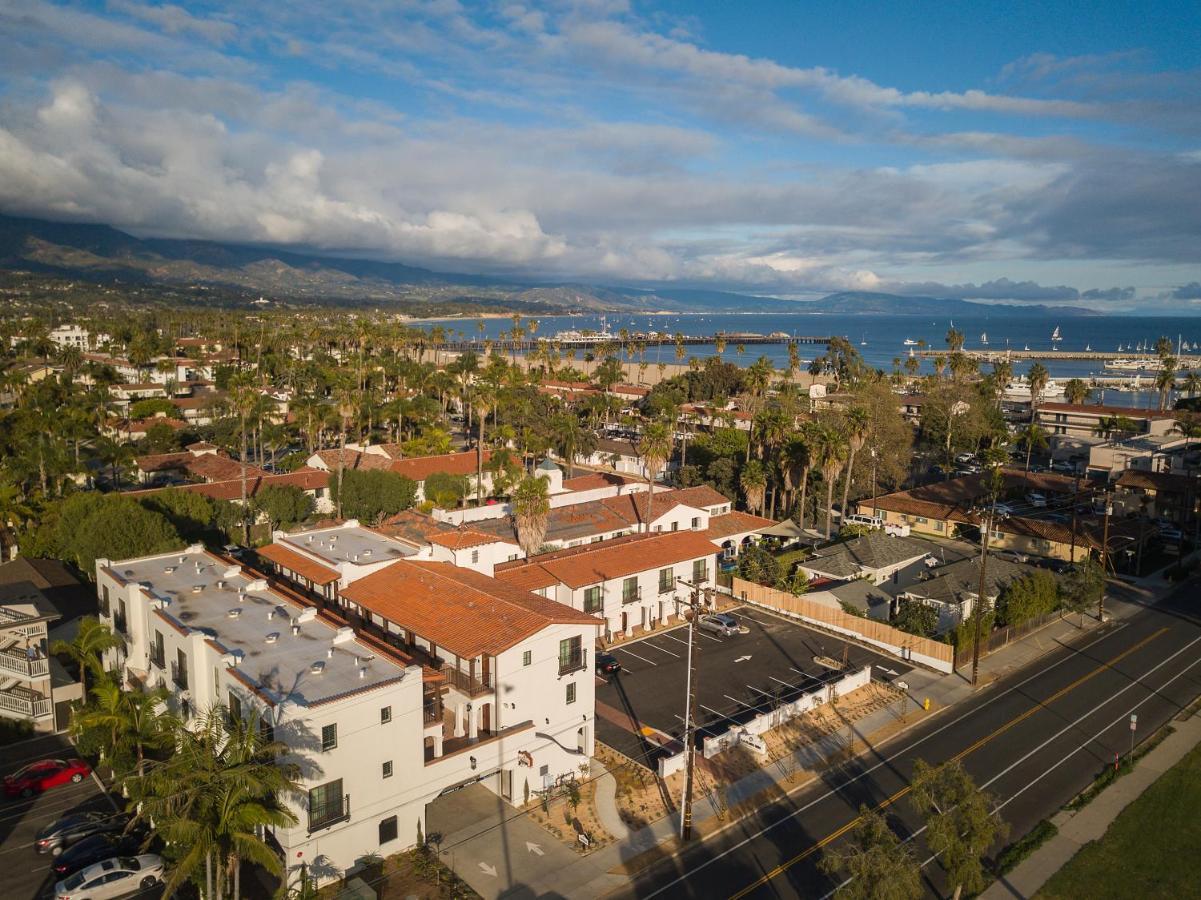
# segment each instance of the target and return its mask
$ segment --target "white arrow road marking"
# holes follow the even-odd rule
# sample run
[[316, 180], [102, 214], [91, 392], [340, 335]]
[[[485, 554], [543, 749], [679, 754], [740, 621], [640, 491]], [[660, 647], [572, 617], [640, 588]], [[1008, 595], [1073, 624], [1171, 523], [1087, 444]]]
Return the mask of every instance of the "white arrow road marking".
[[752, 657], [751, 655], [745, 655], [735, 659], [736, 664], [737, 663], [745, 661], [749, 661]]
[[877, 664], [875, 667], [886, 673], [895, 676], [899, 675], [899, 672], [884, 667]]
[[483, 874], [484, 874], [490, 877], [497, 877], [497, 871], [496, 867], [479, 861], [479, 866]]
[[527, 852], [533, 853], [539, 856], [543, 856], [544, 852], [541, 848], [539, 844], [527, 841], [526, 844]]

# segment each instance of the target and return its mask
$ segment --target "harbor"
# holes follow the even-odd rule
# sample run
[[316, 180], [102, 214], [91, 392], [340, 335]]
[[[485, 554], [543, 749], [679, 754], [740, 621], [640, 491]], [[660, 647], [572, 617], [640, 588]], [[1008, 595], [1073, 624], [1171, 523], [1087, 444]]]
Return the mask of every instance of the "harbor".
[[526, 352], [547, 347], [590, 349], [605, 346], [617, 347], [714, 346], [721, 344], [732, 350], [739, 346], [766, 345], [827, 345], [832, 340], [830, 336], [800, 335], [778, 332], [767, 334], [748, 332], [717, 332], [711, 335], [679, 335], [662, 332], [629, 332], [622, 334], [603, 332], [566, 332], [551, 336], [534, 336], [515, 339], [500, 336], [490, 339], [455, 340], [445, 341], [435, 345], [438, 350], [485, 353], [492, 350], [510, 352]]
[[[1150, 372], [1160, 367], [1160, 357], [1154, 353], [1134, 353], [1111, 351], [1041, 349], [1009, 349], [1000, 350], [966, 349], [961, 351], [964, 355], [982, 362], [997, 362], [1017, 360], [1056, 360], [1132, 362], [1139, 364], [1138, 368]], [[1201, 365], [1201, 355], [1187, 354], [1175, 357], [1179, 367], [1188, 368]], [[927, 358], [947, 355], [949, 350], [945, 348], [934, 349], [926, 348], [912, 350], [914, 355]]]

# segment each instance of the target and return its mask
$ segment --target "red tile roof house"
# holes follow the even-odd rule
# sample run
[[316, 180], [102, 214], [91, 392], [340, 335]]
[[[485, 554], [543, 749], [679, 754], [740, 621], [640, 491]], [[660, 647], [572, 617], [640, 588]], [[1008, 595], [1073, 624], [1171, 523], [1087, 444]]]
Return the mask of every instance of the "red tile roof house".
[[496, 565], [496, 577], [523, 589], [530, 590], [603, 620], [606, 641], [616, 634], [633, 634], [673, 620], [682, 610], [680, 602], [692, 589], [679, 583], [679, 578], [711, 589], [714, 585], [716, 548], [705, 533], [684, 531], [633, 535], [597, 544], [551, 552], [527, 560]]
[[[303, 468], [294, 472], [276, 475], [264, 473], [248, 476], [246, 483], [246, 496], [252, 500], [260, 490], [272, 486], [292, 486], [298, 488], [313, 498], [317, 512], [327, 514], [334, 510], [328, 487], [329, 473]], [[133, 496], [146, 496], [165, 490], [178, 490], [198, 493], [216, 500], [240, 503], [242, 492], [242, 480], [240, 474], [236, 479], [186, 484], [128, 492]]]
[[[408, 477], [417, 483], [417, 502], [424, 501], [424, 483], [429, 476], [436, 473], [467, 476], [474, 493], [477, 467], [477, 453], [473, 451], [398, 459], [392, 457], [388, 451], [376, 452], [374, 448], [352, 449], [348, 447], [342, 457], [344, 469], [368, 470], [373, 469], [389, 471]], [[341, 450], [337, 449], [316, 451], [307, 462], [310, 467], [336, 473]], [[483, 477], [485, 495], [490, 493], [492, 486], [491, 474], [484, 470]], [[487, 464], [491, 457], [491, 452], [484, 452], [483, 463]], [[381, 448], [394, 445], [380, 445]]]

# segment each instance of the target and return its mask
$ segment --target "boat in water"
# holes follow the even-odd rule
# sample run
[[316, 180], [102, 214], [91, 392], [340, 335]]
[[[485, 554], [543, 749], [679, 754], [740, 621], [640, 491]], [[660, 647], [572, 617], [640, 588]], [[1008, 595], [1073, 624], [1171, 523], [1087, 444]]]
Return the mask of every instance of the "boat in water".
[[982, 331], [980, 338], [980, 343], [984, 346], [988, 346], [989, 343], [987, 333]]
[[1062, 335], [1061, 337], [1060, 327], [1056, 325], [1052, 333], [1051, 338], [1051, 342], [1057, 342], [1062, 341]]
[[[1013, 402], [1031, 402], [1032, 394], [1028, 381], [1021, 376], [1010, 381], [1006, 386], [1002, 394], [1002, 399]], [[1065, 397], [1063, 388], [1055, 380], [1050, 379], [1039, 394], [1039, 402], [1045, 402], [1049, 401], [1054, 402], [1062, 401]]]
[[1157, 365], [1156, 361], [1136, 358], [1121, 358], [1104, 361], [1103, 366], [1105, 369], [1125, 372], [1135, 372], [1148, 371], [1156, 369]]
[[903, 346], [917, 346], [919, 342], [910, 338], [906, 338], [903, 342]]
[[544, 342], [549, 341], [558, 343], [565, 346], [576, 345], [593, 345], [617, 340], [618, 336], [608, 330], [606, 317], [602, 316], [600, 320], [600, 331], [594, 331], [586, 330], [582, 331], [574, 329], [556, 332], [552, 337], [543, 336], [538, 339]]

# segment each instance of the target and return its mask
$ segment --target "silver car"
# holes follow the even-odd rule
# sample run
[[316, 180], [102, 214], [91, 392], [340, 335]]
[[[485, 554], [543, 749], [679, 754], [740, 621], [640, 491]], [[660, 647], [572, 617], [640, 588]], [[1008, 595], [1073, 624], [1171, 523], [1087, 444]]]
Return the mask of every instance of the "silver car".
[[164, 860], [159, 855], [147, 854], [134, 857], [119, 857], [94, 864], [57, 883], [55, 890], [56, 900], [110, 900], [140, 890], [148, 890], [162, 881], [165, 870]]
[[741, 628], [735, 616], [723, 613], [716, 614], [702, 615], [698, 620], [697, 624], [699, 628], [724, 637], [740, 634]]

